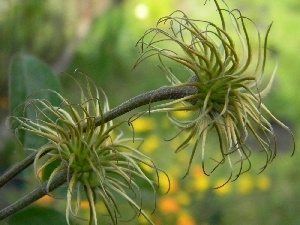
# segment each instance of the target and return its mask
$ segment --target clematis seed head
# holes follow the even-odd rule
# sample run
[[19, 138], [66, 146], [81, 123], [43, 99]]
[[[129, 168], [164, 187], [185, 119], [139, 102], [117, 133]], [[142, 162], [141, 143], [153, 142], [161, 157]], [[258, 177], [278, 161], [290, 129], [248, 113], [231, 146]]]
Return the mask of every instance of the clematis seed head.
[[[158, 175], [158, 170], [150, 158], [139, 151], [139, 147], [143, 139], [135, 138], [136, 145], [132, 144], [132, 139], [123, 137], [123, 133], [119, 130], [123, 122], [121, 122], [115, 125], [111, 122], [104, 122], [103, 118], [100, 125], [96, 126], [97, 119], [102, 118], [109, 109], [107, 98], [102, 90], [95, 87], [95, 86], [86, 76], [86, 89], [77, 84], [80, 91], [80, 102], [75, 104], [70, 102], [57, 92], [50, 91], [59, 97], [62, 103], [58, 106], [54, 106], [48, 101], [41, 99], [31, 99], [26, 106], [34, 109], [36, 114], [36, 119], [32, 120], [21, 117], [13, 117], [10, 119], [19, 124], [17, 129], [26, 131], [44, 138], [49, 142], [39, 149], [34, 162], [35, 173], [38, 178], [49, 165], [58, 162], [58, 166], [52, 170], [50, 177], [48, 179], [48, 185], [50, 185], [53, 179], [60, 171], [68, 171], [66, 200], [67, 198], [66, 216], [67, 223], [71, 225], [71, 218], [76, 219], [82, 218], [81, 209], [81, 202], [87, 201], [89, 206], [89, 224], [98, 224], [98, 212], [97, 207], [100, 203], [105, 205], [107, 212], [111, 219], [112, 224], [117, 224], [122, 218], [122, 211], [119, 202], [128, 203], [133, 211], [134, 215], [143, 215], [149, 223], [154, 224], [142, 208], [142, 195], [139, 188], [139, 183], [135, 180], [142, 180], [152, 188], [155, 194], [158, 184], [148, 177], [150, 173], [145, 174], [141, 168], [147, 167], [154, 172], [154, 177]], [[43, 160], [39, 159], [43, 156]]]
[[[167, 112], [170, 120], [174, 125], [180, 128], [180, 134], [184, 133], [188, 134], [175, 152], [180, 151], [192, 143], [192, 151], [186, 176], [189, 172], [196, 150], [200, 150], [203, 171], [208, 175], [227, 162], [230, 169], [230, 175], [227, 181], [234, 180], [241, 174], [250, 169], [251, 163], [249, 158], [252, 151], [247, 144], [248, 137], [252, 136], [259, 145], [258, 149], [266, 155], [262, 171], [275, 158], [277, 150], [277, 139], [270, 120], [274, 121], [290, 133], [293, 140], [293, 135], [289, 128], [281, 122], [268, 110], [262, 101], [270, 89], [276, 73], [277, 65], [275, 67], [271, 76], [266, 77], [265, 69], [267, 57], [267, 43], [272, 23], [263, 37], [256, 25], [252, 20], [245, 16], [237, 9], [230, 10], [223, 0], [221, 9], [221, 1], [213, 0], [219, 19], [219, 23], [198, 19], [191, 19], [183, 11], [176, 11], [169, 15], [159, 19], [155, 27], [147, 30], [137, 43], [141, 51], [141, 55], [135, 66], [150, 58], [157, 57], [159, 61], [160, 67], [173, 87], [180, 87], [197, 88], [194, 94], [154, 107], [151, 112]], [[194, 115], [186, 119], [179, 119], [171, 115], [175, 111], [189, 111]], [[219, 146], [217, 151], [206, 146], [208, 138], [216, 140]], [[212, 166], [208, 171], [206, 167], [207, 155], [212, 155]], [[182, 79], [184, 71], [188, 71], [186, 78]], [[176, 70], [170, 68], [176, 64]]]

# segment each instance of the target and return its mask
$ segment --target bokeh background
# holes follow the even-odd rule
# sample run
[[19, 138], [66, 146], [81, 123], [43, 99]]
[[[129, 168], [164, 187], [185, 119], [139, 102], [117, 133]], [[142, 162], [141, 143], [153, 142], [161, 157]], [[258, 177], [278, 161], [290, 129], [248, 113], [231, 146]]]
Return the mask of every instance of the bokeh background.
[[[74, 71], [78, 69], [89, 76], [96, 84], [104, 89], [112, 107], [138, 94], [161, 87], [167, 83], [160, 69], [153, 63], [144, 63], [133, 69], [140, 51], [134, 46], [146, 29], [154, 26], [159, 18], [169, 14], [177, 9], [182, 10], [192, 18], [215, 20], [214, 9], [204, 5], [205, 0], [67, 0], [63, 1], [57, 0], [0, 0], [0, 159], [0, 174], [12, 164], [23, 158], [27, 153], [20, 149], [15, 139], [5, 124], [6, 118], [9, 114], [8, 89], [8, 77], [10, 60], [16, 54], [21, 52], [33, 54], [43, 60], [54, 70], [61, 81], [66, 95], [73, 99], [74, 87], [70, 85], [68, 74], [78, 76]], [[167, 188], [167, 181], [162, 177], [162, 186], [157, 199], [156, 212], [150, 217], [158, 224], [194, 225], [235, 224], [289, 224], [293, 225], [300, 224], [300, 182], [299, 151], [290, 157], [292, 150], [291, 141], [281, 129], [275, 126], [280, 142], [278, 155], [263, 173], [258, 174], [260, 166], [264, 163], [259, 154], [251, 156], [253, 168], [234, 182], [230, 182], [222, 188], [214, 189], [227, 179], [228, 174], [217, 173], [217, 175], [208, 177], [204, 175], [201, 169], [200, 161], [195, 160], [189, 176], [182, 180], [187, 168], [189, 151], [174, 153], [179, 140], [164, 142], [163, 138], [172, 138], [172, 128], [165, 117], [152, 116], [139, 119], [135, 125], [135, 135], [145, 137], [143, 148], [145, 153], [151, 156], [156, 164], [168, 173], [171, 180], [171, 189], [168, 194], [163, 194], [163, 189]], [[273, 25], [270, 35], [268, 45], [279, 61], [279, 68], [272, 91], [265, 100], [267, 107], [294, 131], [297, 147], [299, 143], [299, 124], [300, 100], [298, 96], [300, 80], [300, 53], [300, 2], [296, 0], [251, 0], [233, 0], [228, 3], [230, 8], [239, 8], [243, 14], [253, 19], [260, 29], [265, 30], [273, 20]], [[2, 207], [16, 200], [38, 184], [27, 174], [33, 174], [31, 169], [0, 190], [0, 206]], [[35, 207], [47, 207], [64, 210], [64, 202], [48, 197], [36, 202]], [[138, 219], [124, 224], [147, 224], [140, 216]], [[149, 204], [145, 203], [145, 208], [151, 212], [154, 203], [149, 198]], [[271, 58], [270, 63], [274, 64], [275, 60]], [[133, 132], [128, 128], [129, 135]]]

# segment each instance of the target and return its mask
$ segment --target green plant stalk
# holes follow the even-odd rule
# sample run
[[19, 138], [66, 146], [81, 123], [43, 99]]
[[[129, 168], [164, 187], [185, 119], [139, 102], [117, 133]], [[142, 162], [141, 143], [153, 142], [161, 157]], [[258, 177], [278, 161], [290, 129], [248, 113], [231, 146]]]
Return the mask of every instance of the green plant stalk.
[[[181, 87], [165, 87], [154, 90], [144, 93], [132, 98], [116, 107], [112, 109], [103, 115], [103, 118], [97, 118], [96, 127], [100, 125], [102, 121], [108, 122], [142, 106], [153, 103], [166, 100], [173, 100], [178, 99], [192, 95], [197, 93], [197, 88], [193, 86], [183, 86]], [[44, 196], [48, 194], [46, 187], [47, 187], [47, 181], [44, 184], [34, 190], [29, 194], [24, 197], [13, 204], [0, 211], [0, 220], [2, 220], [22, 209], [27, 206]], [[25, 159], [10, 169], [5, 174], [1, 176], [0, 181], [0, 187], [4, 186], [8, 182], [21, 172], [32, 164], [38, 151], [37, 150]], [[67, 173], [66, 171], [53, 179], [50, 184], [49, 192], [54, 190], [63, 184], [67, 181]], [[192, 82], [193, 80], [187, 81]], [[47, 153], [45, 151], [44, 155]]]
[[[25, 158], [24, 160], [17, 164], [12, 167], [7, 171], [0, 177], [0, 188], [5, 185], [5, 184], [11, 180], [25, 169], [31, 165], [32, 164], [37, 153], [37, 151], [33, 153]], [[44, 155], [47, 153], [45, 152], [43, 155]]]
[[[104, 118], [97, 118], [96, 122], [96, 126], [100, 125], [103, 119], [105, 123], [106, 122], [110, 121], [124, 114], [142, 106], [156, 102], [162, 101], [165, 100], [171, 100], [180, 99], [197, 93], [198, 92], [197, 88], [191, 85], [192, 86], [172, 87], [166, 87], [144, 93], [133, 98], [112, 109], [106, 113], [104, 114]], [[187, 82], [193, 82], [193, 77]]]
[[39, 187], [16, 202], [0, 211], [0, 221], [17, 212], [22, 209], [31, 204], [42, 197], [46, 195], [50, 192], [54, 190], [66, 182], [68, 177], [67, 170], [63, 170], [65, 171], [62, 171], [58, 174], [56, 176], [51, 182], [48, 187], [48, 183], [46, 182]]

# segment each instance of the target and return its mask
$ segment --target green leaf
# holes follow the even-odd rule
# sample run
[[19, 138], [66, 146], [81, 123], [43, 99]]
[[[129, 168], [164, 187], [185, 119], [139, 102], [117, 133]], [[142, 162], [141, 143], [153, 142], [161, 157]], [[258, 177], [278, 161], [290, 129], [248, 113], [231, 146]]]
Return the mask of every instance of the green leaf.
[[[33, 56], [25, 54], [17, 54], [12, 60], [10, 65], [9, 78], [9, 91], [10, 113], [11, 115], [19, 117], [25, 117], [29, 119], [33, 119], [37, 116], [34, 111], [27, 108], [24, 109], [25, 103], [30, 97], [35, 98], [48, 100], [50, 102], [54, 105], [59, 105], [61, 101], [58, 97], [49, 91], [44, 91], [48, 89], [53, 90], [59, 93], [61, 92], [61, 86], [57, 76], [46, 64], [37, 58]], [[38, 137], [33, 136], [32, 134], [28, 134], [24, 131], [19, 133], [20, 140], [26, 148], [36, 148], [44, 144], [44, 140]], [[15, 129], [14, 125], [12, 123], [12, 129]]]
[[67, 224], [65, 215], [51, 208], [33, 206], [25, 209], [11, 216], [8, 221], [8, 225], [37, 225], [41, 224], [46, 225], [65, 225]]

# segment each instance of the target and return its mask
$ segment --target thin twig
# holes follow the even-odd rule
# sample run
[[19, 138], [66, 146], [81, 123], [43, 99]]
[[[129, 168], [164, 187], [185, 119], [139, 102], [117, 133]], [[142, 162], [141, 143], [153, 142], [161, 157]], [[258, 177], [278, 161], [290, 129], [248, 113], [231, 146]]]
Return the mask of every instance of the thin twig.
[[[197, 93], [197, 89], [192, 86], [184, 86], [182, 87], [166, 87], [155, 90], [150, 91], [137, 96], [127, 101], [105, 113], [103, 116], [104, 118], [99, 117], [96, 122], [96, 126], [100, 126], [102, 118], [106, 123], [132, 110], [148, 104], [160, 101], [166, 100], [179, 99]], [[5, 174], [0, 177], [0, 188], [3, 186], [17, 175], [28, 167], [32, 164], [36, 155], [38, 152], [37, 150], [30, 155], [22, 161], [8, 170]], [[46, 151], [44, 155], [47, 153]]]
[[[105, 113], [101, 119], [101, 117], [97, 118], [96, 126], [99, 126], [103, 121], [108, 122], [135, 109], [148, 104], [165, 100], [179, 99], [187, 96], [192, 95], [197, 93], [197, 88], [193, 86], [184, 86], [180, 87], [166, 87], [151, 91], [137, 96], [127, 101]], [[0, 220], [1, 220], [13, 214], [34, 202], [48, 193], [46, 188], [48, 183], [44, 183], [44, 184], [36, 189], [13, 204], [4, 209], [0, 213]], [[21, 162], [13, 167], [3, 175], [0, 179], [0, 188], [22, 171], [32, 164], [38, 151], [36, 151], [29, 156]], [[66, 182], [67, 178], [67, 172], [65, 171], [56, 176], [52, 181], [49, 187], [49, 192], [53, 191], [61, 185]]]
[[50, 192], [54, 190], [66, 182], [67, 178], [67, 170], [64, 170], [57, 174], [53, 180], [51, 182], [48, 189], [47, 188], [48, 183], [46, 182], [42, 185], [36, 189], [13, 204], [5, 208], [0, 211], [0, 221], [15, 213], [29, 205], [42, 197], [46, 195]]
[[[195, 94], [196, 94], [198, 90], [195, 86], [182, 86], [180, 87], [166, 87], [144, 93], [133, 98], [132, 98], [118, 106], [105, 113], [103, 118], [104, 122], [107, 122], [112, 120], [124, 114], [142, 106], [153, 103], [165, 100], [171, 100], [178, 99]], [[102, 120], [103, 119], [99, 117], [96, 121], [96, 126], [102, 125], [101, 124]], [[192, 78], [191, 80], [190, 78], [191, 82], [193, 82]]]
[[[0, 177], [0, 188], [3, 186], [17, 175], [31, 165], [34, 161], [34, 159], [38, 151], [36, 151], [34, 152], [28, 156], [22, 161], [12, 167], [7, 171]], [[46, 152], [42, 155], [44, 155], [49, 152], [44, 151]]]

